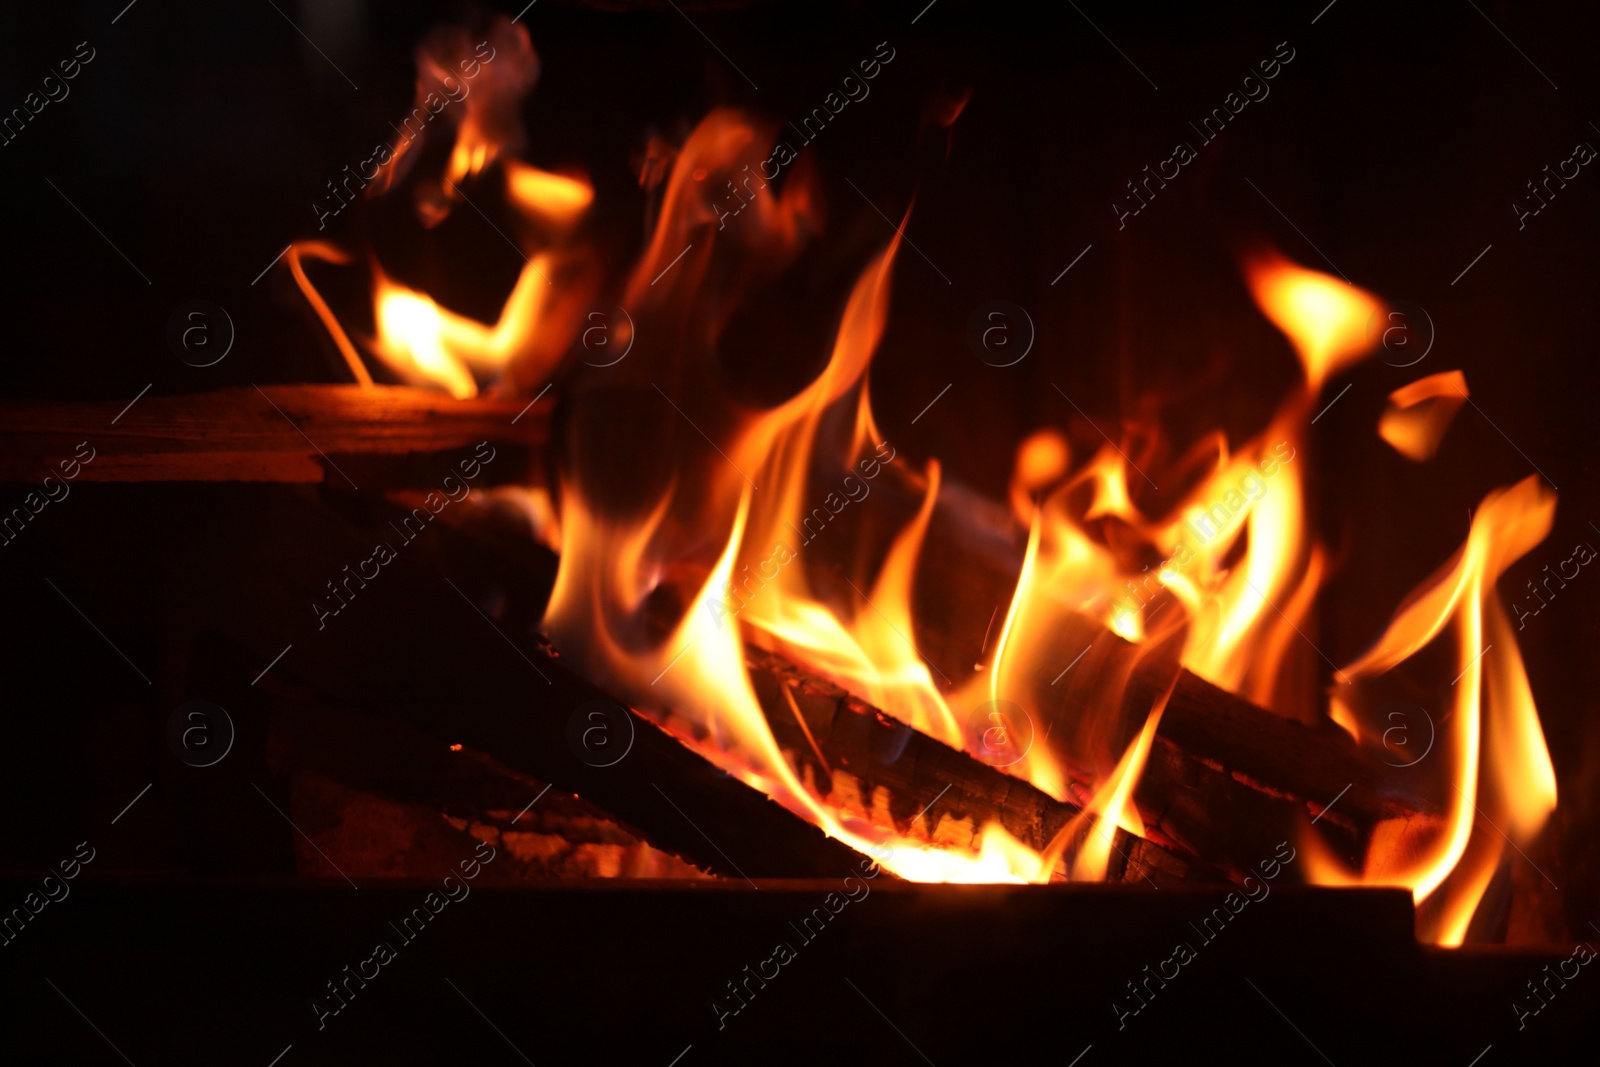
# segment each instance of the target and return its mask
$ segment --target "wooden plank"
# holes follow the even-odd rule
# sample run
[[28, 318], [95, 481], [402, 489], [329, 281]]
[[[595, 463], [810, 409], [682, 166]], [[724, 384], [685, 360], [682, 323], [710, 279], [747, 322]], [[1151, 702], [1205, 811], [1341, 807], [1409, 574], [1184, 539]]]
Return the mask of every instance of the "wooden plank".
[[532, 448], [546, 443], [552, 399], [533, 403], [521, 398], [474, 398], [461, 401], [432, 391], [400, 386], [272, 385], [175, 396], [145, 396], [129, 402], [8, 401], [0, 404], [0, 482], [41, 483], [46, 476], [63, 477], [61, 462], [93, 453], [90, 462], [78, 462], [75, 480], [102, 482], [183, 481], [229, 481], [345, 484], [337, 469], [341, 457], [434, 454], [483, 442]]

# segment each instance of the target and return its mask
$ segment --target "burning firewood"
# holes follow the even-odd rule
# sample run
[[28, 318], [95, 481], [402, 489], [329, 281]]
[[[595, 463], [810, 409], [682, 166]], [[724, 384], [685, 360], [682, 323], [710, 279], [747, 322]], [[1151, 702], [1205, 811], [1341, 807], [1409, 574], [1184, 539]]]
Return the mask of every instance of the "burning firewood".
[[[406, 731], [419, 730], [446, 747], [456, 743], [594, 805], [643, 842], [728, 878], [825, 877], [853, 868], [861, 857], [743, 782], [725, 773], [571, 668], [569, 661], [533, 641], [556, 562], [548, 550], [519, 536], [497, 536], [497, 526], [440, 521], [406, 550], [401, 564], [386, 568], [320, 631], [310, 605], [327, 595], [320, 579], [348, 560], [350, 550], [383, 535], [395, 506], [374, 500], [357, 520], [303, 493], [229, 491], [230, 507], [214, 513], [205, 538], [188, 554], [194, 580], [213, 597], [253, 607], [215, 620], [232, 640], [257, 651], [263, 666], [282, 654], [257, 684], [287, 704], [347, 708]], [[879, 790], [887, 816], [902, 829], [965, 848], [976, 825], [997, 818], [1021, 839], [1042, 846], [1078, 813], [1075, 805], [1052, 800], [1030, 785], [922, 735], [914, 735], [826, 684], [768, 658], [763, 685], [788, 685], [840, 787], [849, 773], [869, 807]], [[1216, 880], [1220, 875], [1192, 859], [1118, 832], [1111, 876], [1140, 884]], [[776, 687], [772, 719], [785, 747], [801, 758], [811, 747]], [[623, 753], [618, 760], [585, 740], [586, 710], [606, 709], [605, 740]], [[512, 803], [497, 797], [479, 816], [461, 807], [450, 813], [492, 825], [492, 813]], [[237, 568], [231, 545], [253, 545], [251, 568]], [[259, 536], [268, 526], [295, 530], [294, 540]], [[107, 568], [127, 565], [108, 555]]]
[[[1309, 727], [1281, 718], [1182, 671], [1135, 802], [1146, 823], [1147, 842], [1117, 830], [1111, 876], [1164, 883], [1216, 877], [1291, 833], [1295, 818], [1332, 808], [1324, 822], [1355, 832], [1416, 810], [1412, 800], [1383, 793], [1378, 775], [1337, 727]], [[486, 435], [532, 445], [544, 440], [545, 412], [514, 401], [451, 400], [414, 390], [318, 386], [229, 391], [198, 397], [144, 399], [115, 424], [135, 435], [102, 439], [98, 458], [83, 468], [106, 480], [321, 480], [325, 472], [298, 431], [267, 402], [294, 416], [324, 450], [341, 455], [468, 447]], [[539, 661], [561, 691], [528, 715], [543, 722], [545, 744], [531, 744], [525, 731], [505, 732], [513, 713], [490, 697], [470, 713], [433, 711], [416, 722], [440, 736], [478, 738], [478, 747], [515, 766], [595, 800], [650, 841], [723, 875], [801, 876], [826, 871], [848, 852], [684, 749], [641, 716], [631, 717], [640, 739], [625, 774], [606, 775], [567, 757], [566, 720], [580, 704], [609, 697], [558, 660]], [[978, 827], [992, 820], [1035, 849], [1043, 849], [1079, 812], [1079, 805], [1053, 799], [1032, 785], [907, 727], [772, 651], [750, 648], [746, 654], [775, 735], [797, 765], [808, 766], [820, 789], [854, 791], [863, 815], [889, 819], [900, 829], [949, 846], [968, 848]], [[17, 405], [8, 427], [35, 440], [51, 432], [64, 441], [112, 419], [111, 405]], [[959, 565], [972, 579], [959, 585], [966, 606], [1009, 596], [1015, 562], [995, 540], [987, 550], [966, 543]], [[500, 576], [522, 574], [515, 584], [546, 587], [555, 561], [541, 546], [523, 542]], [[922, 651], [950, 666], [971, 654], [958, 627], [923, 632]], [[1109, 670], [1133, 648], [1087, 623], [1085, 633], [1110, 644], [1079, 666]], [[1149, 666], [1134, 670], [1125, 700], [1147, 706], [1164, 682]], [[5, 471], [23, 478], [49, 449], [8, 449]], [[704, 827], [714, 840], [738, 843], [736, 863], [711, 848], [689, 824]], [[328, 664], [325, 692], [343, 687], [343, 665]], [[687, 814], [665, 810], [650, 782], [668, 791]], [[452, 531], [443, 543], [473, 554]], [[716, 796], [702, 796], [701, 779], [714, 780]], [[751, 797], [748, 805], [720, 795], [728, 790]], [[1061, 690], [1067, 707], [1079, 692], [1068, 685]], [[327, 597], [324, 589], [312, 588], [306, 603]], [[500, 678], [504, 691], [516, 691], [515, 679]], [[544, 605], [524, 608], [532, 623]], [[253, 468], [247, 460], [266, 456], [269, 464]]]
[[[1414, 814], [1419, 805], [1383, 789], [1380, 775], [1343, 732], [1330, 725], [1312, 727], [1284, 719], [1182, 671], [1135, 803], [1145, 820], [1147, 841], [1115, 830], [1110, 878], [1163, 884], [1216, 879], [1241, 870], [1328, 808], [1323, 826], [1351, 842], [1378, 821]], [[983, 825], [994, 821], [1027, 846], [1042, 851], [1078, 816], [1088, 791], [1058, 801], [1028, 782], [906, 726], [780, 654], [746, 645], [746, 667], [776, 739], [817, 792], [840, 801], [862, 819], [892, 827], [910, 837], [968, 850]], [[494, 537], [508, 555], [498, 559], [496, 575], [549, 573], [556, 563], [542, 547], [515, 537]], [[1149, 700], [1161, 681], [1156, 668], [1134, 669], [1125, 697], [1130, 705]], [[1134, 647], [1106, 633], [1107, 649], [1097, 655], [1100, 670], [1116, 670], [1111, 661], [1133, 657]], [[560, 657], [540, 664], [560, 684], [587, 687]], [[602, 803], [617, 816], [638, 826], [628, 798], [612, 795]], [[493, 533], [479, 518], [450, 534], [469, 542]], [[726, 858], [703, 848], [685, 856], [728, 874]], [[775, 803], [763, 809], [775, 825], [792, 818]], [[995, 561], [970, 560], [976, 574], [999, 571]], [[642, 715], [635, 720], [641, 732], [660, 734]], [[794, 874], [811, 869], [808, 859], [796, 856]], [[551, 770], [552, 779], [564, 785], [569, 779]]]

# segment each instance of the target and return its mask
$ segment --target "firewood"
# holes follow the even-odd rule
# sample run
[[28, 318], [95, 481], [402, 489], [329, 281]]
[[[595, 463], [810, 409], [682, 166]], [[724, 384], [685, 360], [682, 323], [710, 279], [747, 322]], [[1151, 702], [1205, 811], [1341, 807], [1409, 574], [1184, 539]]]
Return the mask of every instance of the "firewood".
[[546, 442], [551, 401], [530, 402], [517, 398], [454, 399], [431, 391], [399, 386], [315, 385], [270, 385], [175, 396], [146, 395], [129, 402], [5, 401], [0, 408], [0, 482], [41, 483], [46, 476], [62, 477], [61, 464], [85, 441], [94, 458], [78, 464], [75, 479], [83, 481], [218, 481], [318, 483], [355, 487], [374, 463], [414, 455], [432, 455], [483, 442], [529, 449]]
[[[1046, 848], [1091, 795], [1085, 788], [1068, 801], [1052, 798], [1028, 782], [919, 733], [777, 653], [747, 645], [745, 662], [774, 734], [803, 775], [809, 773], [820, 794], [860, 805], [857, 814], [888, 815], [898, 831], [964, 848], [991, 820], [1037, 851]], [[1161, 735], [1134, 801], [1146, 823], [1147, 841], [1115, 830], [1109, 875], [1115, 880], [1143, 881], [1147, 875], [1160, 885], [1210, 881], [1245, 870], [1297, 830], [1307, 808], [1304, 799], [1268, 788], [1219, 761], [1243, 751], [1238, 765], [1259, 768], [1264, 777], [1281, 781], [1300, 773], [1272, 766], [1270, 745], [1282, 744], [1298, 758], [1323, 761], [1322, 776], [1370, 770], [1350, 749], [1187, 675], [1178, 686], [1169, 709], [1182, 734], [1197, 733], [1193, 752]], [[520, 533], [479, 521], [457, 531], [465, 544], [488, 537], [502, 553], [496, 569], [502, 582], [518, 571], [539, 572], [556, 567], [555, 557]], [[1353, 842], [1354, 831], [1369, 826], [1377, 811], [1409, 812], [1403, 801], [1390, 799], [1331, 813], [1323, 825]], [[1145, 671], [1129, 687], [1129, 706], [1151, 699], [1152, 672]], [[1130, 654], [1133, 647], [1107, 634], [1113, 656]], [[1316, 799], [1327, 804], [1343, 784]], [[1212, 722], [1220, 723], [1216, 737], [1205, 733]]]
[[[637, 839], [728, 878], [841, 877], [856, 869], [862, 857], [736, 778], [725, 774], [648, 720], [617, 703], [534, 639], [554, 574], [554, 555], [532, 543], [499, 544], [434, 523], [414, 541], [399, 542], [389, 524], [406, 513], [370, 494], [310, 495], [279, 487], [148, 487], [172, 524], [171, 536], [185, 560], [183, 598], [248, 608], [206, 614], [213, 626], [267, 668], [255, 684], [281, 700], [347, 708], [489, 755], [507, 767], [592, 802]], [[324, 578], [345, 578], [341, 569], [383, 539], [399, 545], [397, 558], [355, 591], [339, 615], [320, 619], [310, 606], [328, 597]], [[573, 722], [596, 704], [616, 709], [607, 727], [627, 755], [614, 764], [597, 766], [572, 739]], [[122, 587], [110, 578], [136, 565], [112, 544], [91, 561], [106, 574], [85, 610], [115, 612], [106, 602]]]
[[[578, 758], [567, 733], [573, 713], [594, 700], [617, 704], [603, 686], [574, 672], [563, 657], [533, 640], [557, 563], [551, 552], [524, 536], [478, 523], [452, 528], [436, 523], [433, 537], [405, 549], [452, 578], [418, 585], [415, 567], [379, 579], [350, 608], [369, 635], [358, 643], [309, 641], [273, 673], [294, 672], [332, 702], [398, 719], [438, 737], [479, 749], [507, 765], [591, 800], [652, 844], [728, 877], [807, 877], [846, 868], [851, 851], [690, 751], [646, 717], [628, 709], [634, 745], [624, 763], [599, 769]], [[823, 793], [844, 773], [868, 811], [881, 788], [896, 829], [965, 847], [984, 824], [995, 820], [1027, 845], [1042, 850], [1077, 813], [1079, 805], [1051, 798], [1027, 782], [914, 731], [782, 658], [750, 647], [751, 676], [781, 745], [798, 765], [809, 764]], [[1146, 821], [1148, 842], [1116, 832], [1111, 877], [1163, 884], [1209, 880], [1245, 869], [1293, 831], [1306, 803], [1237, 776], [1213, 757], [1243, 750], [1270, 765], [1270, 752], [1248, 742], [1253, 732], [1272, 740], [1303, 729], [1197, 680], [1181, 684], [1167, 713], [1201, 755], [1168, 741], [1159, 742], [1134, 800]], [[324, 505], [296, 498], [276, 521], [305, 525], [317, 542], [380, 536], [391, 505], [373, 500], [366, 534], [341, 528]], [[321, 593], [301, 575], [263, 572], [259, 576], [279, 598], [284, 587], [301, 588], [307, 600]], [[470, 661], [468, 673], [396, 672], [396, 663]], [[493, 631], [475, 609], [493, 600], [502, 605]], [[1342, 773], [1341, 749], [1331, 748], [1329, 773]], [[1128, 700], [1145, 699], [1136, 673]], [[1322, 824], [1359, 809], [1342, 810], [1348, 795]], [[384, 600], [358, 612], [366, 595]], [[1226, 726], [1216, 738], [1205, 732], [1218, 721]], [[802, 730], [784, 688], [805, 718]]]
[[[345, 580], [346, 566], [371, 553], [374, 540], [392, 538], [393, 505], [367, 494], [343, 494], [340, 514], [334, 500], [269, 489], [150, 487], [171, 531], [194, 529], [192, 580], [203, 599], [251, 605], [217, 623], [266, 664], [295, 647], [260, 683], [268, 688], [296, 675], [331, 703], [401, 719], [440, 738], [477, 747], [517, 770], [590, 798], [655, 846], [728, 876], [818, 876], [845, 869], [859, 857], [630, 712], [636, 743], [621, 768], [588, 766], [573, 751], [566, 735], [570, 719], [586, 702], [609, 699], [602, 686], [579, 677], [533, 642], [556, 565], [552, 554], [521, 534], [495, 537], [434, 523], [429, 535], [401, 547], [401, 565], [390, 565], [334, 619], [311, 607], [328, 599], [325, 579]], [[1385, 790], [1383, 780], [1340, 731], [1291, 723], [1186, 674], [1180, 676], [1136, 800], [1151, 844], [1117, 837], [1123, 878], [1163, 870], [1179, 880], [1246, 868], [1299, 824], [1339, 798], [1322, 825], [1358, 835], [1375, 820], [1419, 809], [1419, 805]], [[1032, 786], [906, 728], [790, 665], [751, 655], [759, 689], [785, 677], [808, 726], [803, 731], [779, 688], [767, 711], [784, 747], [822, 774], [848, 771], [867, 807], [881, 785], [897, 828], [914, 834], [996, 821], [1037, 849], [1076, 814], [1076, 804], [1046, 797]], [[968, 553], [968, 560], [945, 558], [944, 570], [968, 576], [951, 587], [1003, 606], [1011, 595], [1003, 551]], [[920, 648], [952, 671], [974, 662], [983, 636], [935, 620], [916, 632]], [[1133, 649], [1083, 620], [1103, 646], [1076, 669], [1106, 671]], [[1136, 667], [1123, 697], [1129, 709], [1147, 710], [1160, 678]], [[893, 758], [863, 758], [889, 749], [864, 723], [889, 730], [907, 746]], [[1071, 712], [1080, 690], [1063, 685], [1060, 709], [1042, 709], [1046, 716]], [[125, 560], [98, 588], [110, 590], [137, 560]], [[439, 663], [464, 665], [460, 672], [436, 669]]]
[[[1381, 822], [1433, 811], [1430, 803], [1332, 722], [1301, 723], [1255, 705], [1111, 633], [1085, 616], [1071, 616], [1060, 629], [1060, 661], [1042, 665], [1041, 703], [1030, 706], [1035, 744], [1048, 746], [1052, 731], [1058, 736], [1052, 751], [1069, 773], [1073, 803], [1054, 800], [1025, 781], [956, 753], [771, 651], [747, 649], [747, 664], [779, 741], [824, 781], [835, 762], [848, 763], [852, 788], [870, 810], [873, 789], [884, 787], [897, 820], [915, 813], [951, 788], [940, 802], [970, 821], [969, 833], [993, 818], [1027, 844], [1040, 849], [1090, 798], [1098, 781], [1088, 766], [1075, 766], [1069, 737], [1074, 724], [1090, 719], [1122, 723], [1128, 735], [1111, 748], [1118, 755], [1170, 683], [1172, 690], [1148, 762], [1132, 799], [1158, 857], [1181, 857], [1167, 872], [1180, 880], [1207, 877], [1208, 866], [1238, 875], [1316, 817], [1335, 845], [1354, 855], [1362, 838]], [[960, 575], [960, 580], [921, 582], [915, 608], [915, 646], [940, 679], [963, 677], [982, 656], [990, 621], [1009, 604], [1021, 563], [1021, 542], [1010, 516], [969, 491], [949, 486], [919, 566], [925, 574]], [[876, 499], [878, 528], [894, 530], [914, 511], [919, 487], [885, 480], [889, 490]], [[808, 570], [824, 600], [863, 610], [859, 592], [820, 564]], [[807, 551], [854, 545], [855, 529]], [[786, 709], [784, 691], [812, 696], [813, 704]], [[1136, 837], [1116, 839], [1125, 860]], [[1110, 694], [1121, 701], [1118, 707], [1100, 706]], [[952, 707], [963, 721], [974, 708]]]
[[[1353, 829], [1367, 829], [1378, 822], [1431, 810], [1428, 799], [1412, 791], [1417, 776], [1399, 776], [1330, 721], [1301, 722], [1258, 706], [1160, 658], [1140, 654], [1140, 649], [1087, 618], [1076, 615], [1057, 635], [1058, 658], [1038, 667], [1056, 703], [1039, 708], [1038, 730], [1108, 710], [1084, 704], [1104, 693], [1103, 678], [1127, 676], [1121, 711], [1124, 720], [1137, 725], [1175, 675], [1174, 689], [1157, 733], [1156, 755], [1140, 797], [1161, 811], [1172, 783], [1161, 781], [1170, 771], [1184, 778], [1214, 770], [1259, 793], [1294, 801], [1312, 818], [1339, 797], [1327, 818]], [[940, 669], [953, 672], [980, 660], [984, 641], [984, 620], [1010, 603], [1022, 562], [1022, 541], [1013, 522], [1001, 507], [955, 485], [942, 505], [924, 554], [923, 567], [933, 573], [961, 574], [960, 582], [924, 583], [916, 617], [929, 620], [916, 634], [919, 650]], [[1191, 766], [1182, 772], [1175, 764], [1163, 770], [1163, 750]], [[1063, 678], [1058, 673], [1075, 661], [1077, 665]]]
[[359, 882], [364, 877], [441, 877], [477, 838], [506, 851], [488, 875], [502, 881], [583, 877], [707, 878], [711, 876], [639, 839], [591, 802], [508, 767], [483, 752], [436, 738], [394, 720], [298, 698], [275, 702], [270, 715], [272, 770], [290, 777], [296, 819], [312, 836], [295, 840], [300, 869], [336, 877], [323, 856], [336, 857], [337, 870]]
[[[769, 651], [747, 645], [746, 663], [776, 738], [803, 771], [809, 767], [821, 793], [835, 800], [851, 798], [864, 814], [875, 807], [874, 795], [881, 790], [896, 828], [915, 837], [959, 848], [973, 848], [984, 825], [993, 822], [1033, 849], [1043, 852], [1081, 811], [1077, 804], [1056, 800], [1030, 784], [891, 719], [867, 703]], [[1112, 842], [1107, 880], [1164, 886], [1226, 881], [1224, 870], [1197, 857], [1115, 829], [1100, 828]]]

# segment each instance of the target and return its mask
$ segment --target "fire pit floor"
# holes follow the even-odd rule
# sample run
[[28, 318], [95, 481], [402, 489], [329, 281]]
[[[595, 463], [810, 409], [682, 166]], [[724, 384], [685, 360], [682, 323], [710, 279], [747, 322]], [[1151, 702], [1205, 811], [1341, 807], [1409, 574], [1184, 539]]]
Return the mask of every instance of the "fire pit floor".
[[[11, 941], [1, 986], [6, 1044], [19, 1063], [47, 1053], [76, 1062], [116, 1062], [109, 1043], [134, 1063], [504, 1063], [813, 1064], [839, 1061], [952, 1064], [1144, 1062], [1216, 1048], [1216, 1033], [1246, 1040], [1250, 1059], [1274, 1063], [1426, 1063], [1525, 1062], [1593, 1035], [1600, 985], [1580, 972], [1566, 951], [1430, 950], [1414, 944], [1409, 899], [1402, 891], [1273, 888], [1257, 901], [1215, 890], [1156, 891], [1099, 885], [1007, 888], [899, 884], [842, 875], [834, 880], [741, 883], [587, 882], [515, 889], [429, 882], [219, 883], [83, 879]], [[21, 899], [35, 886], [7, 880], [7, 899]]]

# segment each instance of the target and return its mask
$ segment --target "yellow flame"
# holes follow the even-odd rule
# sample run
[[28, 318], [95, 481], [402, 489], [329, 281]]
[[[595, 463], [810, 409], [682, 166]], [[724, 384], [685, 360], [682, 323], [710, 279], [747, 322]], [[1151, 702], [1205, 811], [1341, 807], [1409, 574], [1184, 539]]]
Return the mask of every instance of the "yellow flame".
[[542, 170], [514, 159], [506, 159], [505, 164], [507, 198], [525, 214], [563, 225], [570, 225], [586, 212], [593, 200], [593, 187], [585, 180]]
[[377, 326], [375, 352], [391, 370], [410, 383], [436, 385], [459, 399], [477, 395], [478, 387], [473, 371], [492, 372], [502, 370], [532, 342], [550, 286], [544, 271], [552, 265], [549, 257], [537, 254], [524, 268], [493, 327], [440, 307], [432, 298], [390, 280], [379, 269], [374, 291], [374, 313]]
[[1290, 339], [1300, 356], [1309, 386], [1316, 393], [1327, 379], [1370, 351], [1369, 325], [1384, 309], [1378, 300], [1354, 286], [1321, 273], [1295, 265], [1273, 252], [1262, 253], [1247, 267], [1246, 275], [1256, 301], [1268, 318]]

